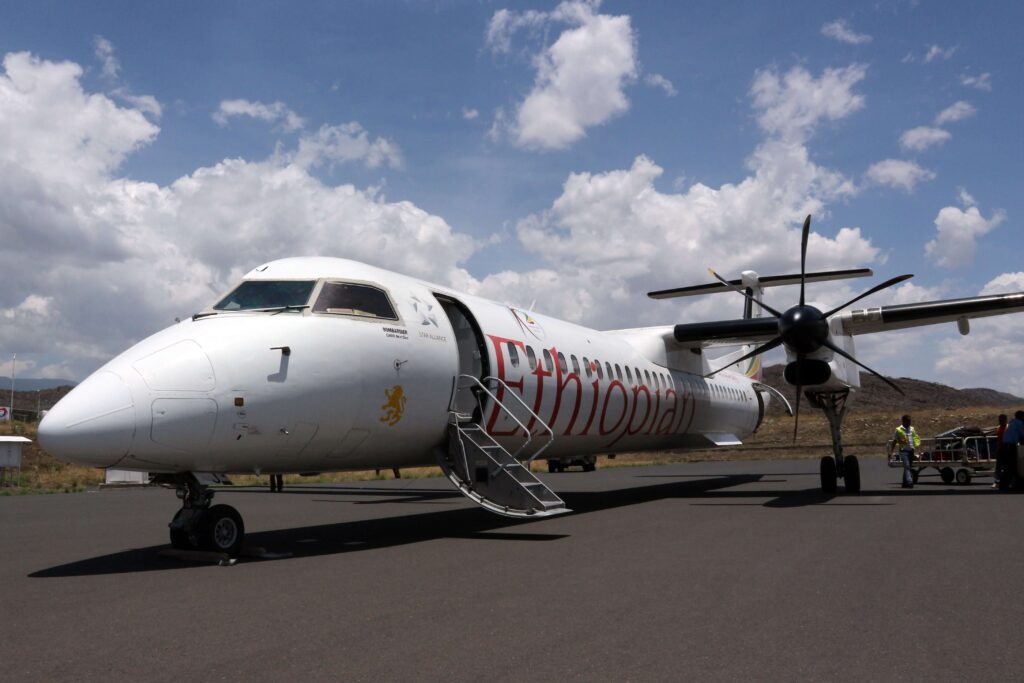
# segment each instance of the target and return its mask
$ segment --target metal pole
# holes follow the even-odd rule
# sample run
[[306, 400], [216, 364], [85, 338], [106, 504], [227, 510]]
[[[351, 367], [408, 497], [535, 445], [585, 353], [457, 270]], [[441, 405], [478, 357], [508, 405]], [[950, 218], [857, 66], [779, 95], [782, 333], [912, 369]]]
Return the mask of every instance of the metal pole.
[[13, 414], [14, 408], [15, 373], [16, 354], [15, 352], [12, 356], [11, 385], [10, 400], [10, 421], [13, 434], [14, 420]]

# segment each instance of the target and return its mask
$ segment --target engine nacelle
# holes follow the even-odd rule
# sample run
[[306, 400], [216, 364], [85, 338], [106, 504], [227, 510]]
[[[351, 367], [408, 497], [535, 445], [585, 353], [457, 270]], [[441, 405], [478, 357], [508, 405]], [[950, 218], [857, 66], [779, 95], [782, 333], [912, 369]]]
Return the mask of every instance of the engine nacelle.
[[799, 386], [812, 386], [825, 384], [832, 377], [832, 369], [827, 361], [817, 359], [805, 358], [805, 359], [788, 363], [784, 372], [784, 377], [789, 384]]

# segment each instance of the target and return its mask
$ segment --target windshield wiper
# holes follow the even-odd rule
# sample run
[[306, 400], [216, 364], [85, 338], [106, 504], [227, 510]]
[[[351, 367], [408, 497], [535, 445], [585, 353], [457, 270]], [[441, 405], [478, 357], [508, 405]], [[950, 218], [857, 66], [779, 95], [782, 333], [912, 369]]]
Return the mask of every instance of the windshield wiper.
[[203, 312], [196, 313], [191, 316], [193, 321], [203, 318], [211, 316], [216, 315], [222, 311], [205, 311]]
[[285, 306], [254, 309], [263, 312], [273, 311], [273, 315], [287, 311], [300, 311], [311, 306], [308, 304], [299, 305], [291, 304]]

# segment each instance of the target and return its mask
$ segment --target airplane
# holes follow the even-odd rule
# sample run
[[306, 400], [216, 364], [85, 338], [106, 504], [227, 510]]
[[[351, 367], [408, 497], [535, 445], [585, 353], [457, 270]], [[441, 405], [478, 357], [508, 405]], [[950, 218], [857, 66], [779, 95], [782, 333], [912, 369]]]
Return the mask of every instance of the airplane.
[[[713, 272], [715, 283], [649, 293], [655, 299], [736, 291], [745, 298], [743, 318], [602, 332], [350, 260], [322, 257], [285, 258], [258, 266], [213, 305], [139, 342], [102, 366], [57, 403], [41, 422], [37, 436], [44, 450], [61, 459], [90, 466], [149, 472], [152, 483], [174, 488], [182, 504], [169, 525], [172, 547], [237, 554], [246, 534], [242, 517], [231, 505], [213, 505], [214, 485], [232, 474], [312, 473], [438, 465], [460, 492], [492, 513], [519, 518], [539, 518], [570, 512], [557, 494], [531, 472], [530, 463], [542, 456], [549, 462], [601, 454], [738, 445], [758, 429], [774, 396], [798, 419], [801, 394], [828, 416], [834, 453], [820, 458], [821, 489], [834, 493], [841, 478], [848, 494], [860, 491], [859, 461], [843, 453], [840, 430], [849, 400], [859, 386], [860, 367], [877, 374], [853, 356], [856, 335], [950, 322], [969, 333], [969, 319], [1024, 311], [1024, 292], [848, 310], [850, 303], [911, 277], [899, 276], [874, 287], [839, 308], [805, 302], [806, 283], [870, 275], [869, 269], [806, 272], [810, 215], [803, 225], [800, 274], [762, 277], [750, 270], [730, 281]], [[760, 354], [781, 345], [787, 356], [785, 379], [796, 388], [796, 411], [777, 390], [760, 381]], [[765, 287], [800, 284], [799, 303], [780, 312], [763, 302]], [[719, 358], [705, 351], [723, 346], [739, 347]]]

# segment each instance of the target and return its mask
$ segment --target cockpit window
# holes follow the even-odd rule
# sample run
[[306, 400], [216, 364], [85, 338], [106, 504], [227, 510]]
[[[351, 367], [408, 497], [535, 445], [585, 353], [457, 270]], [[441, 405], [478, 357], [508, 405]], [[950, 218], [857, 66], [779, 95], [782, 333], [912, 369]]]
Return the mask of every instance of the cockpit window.
[[323, 287], [313, 309], [313, 313], [327, 313], [393, 320], [399, 319], [386, 293], [382, 290], [376, 287], [360, 284], [326, 282]]
[[307, 305], [316, 281], [285, 281], [251, 280], [242, 283], [228, 295], [214, 306], [213, 310], [224, 311], [257, 310], [272, 309], [277, 310], [294, 307], [298, 309]]

